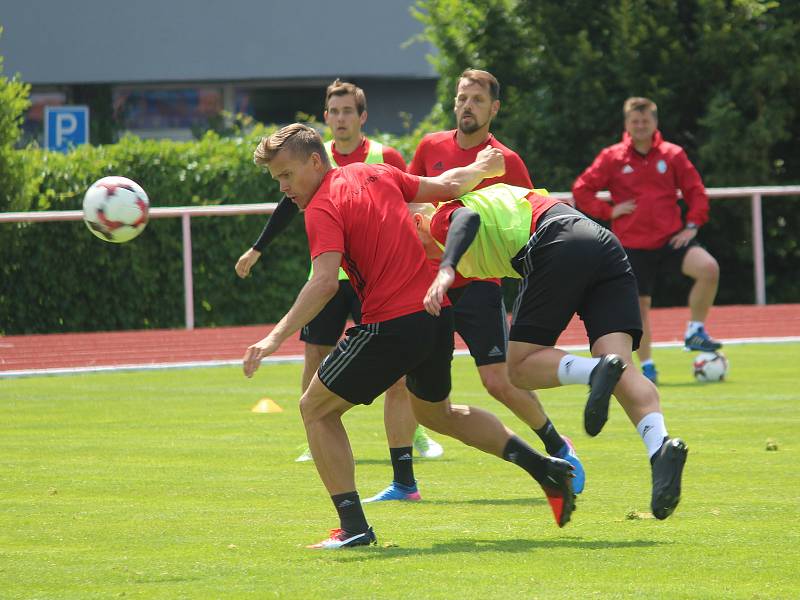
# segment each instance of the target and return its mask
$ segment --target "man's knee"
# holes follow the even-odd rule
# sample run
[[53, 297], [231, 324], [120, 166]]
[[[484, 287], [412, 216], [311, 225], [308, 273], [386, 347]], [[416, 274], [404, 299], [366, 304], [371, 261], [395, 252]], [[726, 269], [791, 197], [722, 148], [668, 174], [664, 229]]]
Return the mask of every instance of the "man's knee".
[[509, 378], [510, 372], [505, 364], [500, 363], [497, 368], [487, 369], [481, 370], [480, 373], [483, 386], [492, 397], [501, 400], [509, 394], [514, 388]]
[[430, 402], [420, 399], [409, 392], [409, 396], [411, 400], [414, 415], [419, 424], [438, 431], [439, 424], [448, 418], [449, 400], [445, 400], [441, 402]]
[[299, 404], [300, 412], [304, 423], [309, 423], [327, 418], [333, 415], [340, 415], [353, 406], [343, 399], [334, 394], [321, 383], [316, 375], [306, 390], [301, 397]]
[[694, 247], [686, 257], [684, 265], [684, 273], [696, 280], [700, 280], [712, 283], [718, 281], [720, 273], [719, 263], [712, 255], [702, 248]]

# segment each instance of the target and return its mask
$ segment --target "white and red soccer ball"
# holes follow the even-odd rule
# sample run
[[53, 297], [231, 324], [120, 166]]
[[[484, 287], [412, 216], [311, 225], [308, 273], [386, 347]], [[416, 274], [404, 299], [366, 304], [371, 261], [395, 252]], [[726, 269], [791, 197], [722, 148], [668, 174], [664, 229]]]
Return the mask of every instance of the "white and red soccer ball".
[[143, 188], [133, 181], [124, 177], [110, 176], [100, 179], [91, 185], [84, 196], [83, 205], [83, 218], [90, 231], [98, 237], [108, 242], [119, 243], [126, 242], [138, 236], [144, 229], [148, 221], [149, 209], [149, 199]]
[[727, 358], [720, 352], [704, 352], [697, 355], [694, 360], [693, 365], [694, 376], [698, 381], [705, 382], [716, 382], [723, 381], [728, 371], [729, 364]]

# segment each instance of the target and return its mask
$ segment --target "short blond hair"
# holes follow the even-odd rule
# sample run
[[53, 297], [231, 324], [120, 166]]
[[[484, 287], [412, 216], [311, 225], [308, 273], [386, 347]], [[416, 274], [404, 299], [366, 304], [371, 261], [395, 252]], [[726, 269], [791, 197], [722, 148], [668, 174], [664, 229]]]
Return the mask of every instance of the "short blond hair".
[[408, 207], [410, 214], [421, 214], [427, 217], [431, 217], [436, 213], [436, 208], [433, 204], [427, 203], [409, 203]]
[[648, 111], [652, 113], [655, 118], [657, 118], [658, 108], [655, 102], [645, 97], [629, 97], [624, 103], [623, 108], [623, 112], [625, 119], [631, 112], [636, 111], [643, 112]]
[[281, 150], [285, 150], [292, 153], [295, 157], [307, 160], [315, 151], [324, 163], [329, 165], [329, 160], [319, 133], [312, 127], [299, 123], [295, 123], [284, 127], [270, 135], [262, 138], [254, 152], [254, 163], [265, 168]]

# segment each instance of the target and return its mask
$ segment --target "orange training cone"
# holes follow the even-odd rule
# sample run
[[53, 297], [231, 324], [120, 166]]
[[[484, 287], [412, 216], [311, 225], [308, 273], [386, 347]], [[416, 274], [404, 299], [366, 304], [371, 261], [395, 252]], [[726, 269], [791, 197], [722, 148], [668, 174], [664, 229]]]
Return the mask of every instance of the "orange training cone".
[[254, 407], [250, 410], [255, 413], [276, 413], [283, 412], [283, 409], [276, 403], [271, 399], [266, 397], [259, 400]]

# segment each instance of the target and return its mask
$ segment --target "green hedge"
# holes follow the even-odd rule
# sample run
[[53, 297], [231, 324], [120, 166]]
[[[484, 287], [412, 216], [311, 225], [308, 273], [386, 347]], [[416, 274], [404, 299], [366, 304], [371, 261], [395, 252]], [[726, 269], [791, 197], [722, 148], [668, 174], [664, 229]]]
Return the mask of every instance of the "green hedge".
[[[82, 222], [0, 224], [0, 334], [14, 334], [183, 327], [184, 319], [180, 218], [152, 219], [139, 238], [122, 245], [106, 243], [90, 234]], [[261, 135], [271, 130], [260, 125], [247, 135], [229, 138], [210, 133], [196, 142], [148, 141], [129, 136], [113, 146], [85, 146], [65, 155], [30, 148], [17, 152], [16, 159], [23, 161], [28, 172], [38, 174], [27, 183], [32, 190], [18, 210], [80, 210], [84, 191], [95, 179], [112, 174], [128, 176], [147, 189], [153, 207], [267, 202], [280, 199], [276, 183], [252, 164], [252, 151]], [[198, 217], [192, 218], [193, 264], [196, 327], [273, 323], [286, 312], [306, 278], [309, 258], [301, 216], [264, 255], [247, 280], [236, 278], [233, 268], [237, 259], [259, 234], [266, 216]], [[754, 302], [749, 200], [712, 200], [711, 223], [701, 230], [700, 238], [723, 266], [718, 304]], [[800, 228], [800, 199], [764, 199], [764, 213], [768, 302], [796, 302], [800, 296], [800, 281], [796, 276], [796, 265], [800, 263], [800, 246], [794, 233]], [[689, 281], [675, 274], [661, 279], [654, 299], [657, 306], [685, 305]], [[399, 147], [408, 160], [421, 132], [400, 138], [383, 135], [381, 141]], [[516, 286], [512, 281], [505, 288], [510, 303]]]
[[[181, 221], [176, 218], [152, 219], [139, 238], [122, 245], [107, 243], [90, 234], [83, 222], [0, 224], [0, 333], [9, 334], [181, 327], [184, 323]], [[66, 155], [28, 149], [19, 152], [39, 178], [24, 210], [80, 210], [84, 191], [97, 178], [113, 174], [126, 176], [144, 185], [153, 207], [268, 202], [280, 199], [276, 183], [252, 163], [252, 151], [265, 128], [259, 127], [247, 136], [223, 139], [211, 132], [198, 142], [145, 141], [131, 136], [114, 145], [80, 148]], [[308, 270], [308, 257], [302, 217], [297, 219], [274, 247], [266, 252], [248, 280], [236, 278], [233, 267], [238, 257], [254, 241], [263, 226], [265, 215], [236, 217], [197, 217], [192, 219], [195, 313], [197, 327], [273, 322], [287, 311]]]

